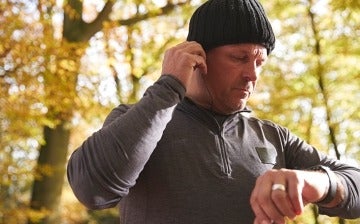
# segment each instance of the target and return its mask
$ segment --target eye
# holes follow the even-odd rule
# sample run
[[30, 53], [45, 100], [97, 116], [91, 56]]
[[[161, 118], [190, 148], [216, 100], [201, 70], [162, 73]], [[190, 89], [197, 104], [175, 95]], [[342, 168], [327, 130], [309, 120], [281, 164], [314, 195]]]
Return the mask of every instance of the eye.
[[256, 62], [256, 66], [259, 67], [261, 67], [263, 63], [263, 61], [261, 61], [257, 60]]
[[256, 60], [256, 66], [259, 67], [263, 66], [265, 64], [266, 60], [264, 59], [258, 59], [260, 60]]
[[241, 62], [245, 63], [249, 61], [249, 60], [248, 56], [236, 55], [232, 55], [230, 56], [233, 61], [237, 62]]

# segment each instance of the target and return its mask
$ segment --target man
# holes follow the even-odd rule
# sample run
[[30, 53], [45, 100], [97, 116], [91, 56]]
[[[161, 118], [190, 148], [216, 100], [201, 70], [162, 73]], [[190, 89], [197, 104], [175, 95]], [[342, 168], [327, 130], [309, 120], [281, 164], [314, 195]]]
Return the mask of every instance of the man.
[[274, 47], [275, 39], [271, 26], [260, 3], [255, 0], [210, 0], [198, 8], [192, 16], [187, 41], [165, 51], [161, 78], [147, 89], [142, 99], [134, 105], [120, 105], [111, 112], [101, 129], [90, 137], [73, 153], [68, 166], [68, 179], [78, 199], [90, 209], [101, 209], [115, 206], [120, 202], [122, 223], [141, 224], [179, 223], [183, 224], [236, 223], [285, 223], [285, 217], [292, 219], [301, 214], [306, 203], [317, 203], [322, 214], [353, 218], [360, 217], [360, 170], [327, 157], [279, 125], [247, 116], [246, 102], [254, 90], [261, 69]]

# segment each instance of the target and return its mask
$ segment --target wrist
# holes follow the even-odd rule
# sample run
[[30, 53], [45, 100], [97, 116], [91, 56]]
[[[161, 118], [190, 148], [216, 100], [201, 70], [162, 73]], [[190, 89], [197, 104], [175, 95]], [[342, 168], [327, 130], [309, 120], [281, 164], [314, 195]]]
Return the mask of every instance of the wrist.
[[307, 170], [314, 171], [316, 171], [321, 172], [327, 175], [329, 183], [328, 184], [324, 194], [318, 201], [314, 202], [316, 204], [320, 206], [328, 205], [330, 203], [336, 198], [338, 187], [338, 183], [337, 178], [334, 172], [328, 167], [320, 165], [318, 165], [316, 166], [311, 167]]

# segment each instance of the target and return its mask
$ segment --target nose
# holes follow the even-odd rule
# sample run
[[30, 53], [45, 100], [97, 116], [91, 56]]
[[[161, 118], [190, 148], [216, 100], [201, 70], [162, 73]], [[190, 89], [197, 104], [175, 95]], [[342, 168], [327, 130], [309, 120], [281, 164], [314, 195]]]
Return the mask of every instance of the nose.
[[244, 70], [244, 78], [248, 81], [257, 81], [258, 77], [259, 69], [256, 64], [257, 63], [248, 63], [248, 64]]

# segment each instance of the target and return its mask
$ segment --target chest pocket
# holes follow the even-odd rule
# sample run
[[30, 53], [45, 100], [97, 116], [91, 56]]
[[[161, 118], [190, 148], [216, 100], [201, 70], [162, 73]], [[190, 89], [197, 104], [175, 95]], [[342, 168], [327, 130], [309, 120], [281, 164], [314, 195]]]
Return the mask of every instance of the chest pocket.
[[277, 152], [275, 148], [257, 147], [255, 147], [257, 153], [259, 158], [260, 159], [262, 163], [266, 164], [270, 164], [274, 165], [276, 164]]

